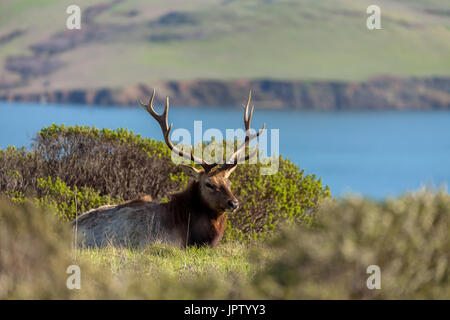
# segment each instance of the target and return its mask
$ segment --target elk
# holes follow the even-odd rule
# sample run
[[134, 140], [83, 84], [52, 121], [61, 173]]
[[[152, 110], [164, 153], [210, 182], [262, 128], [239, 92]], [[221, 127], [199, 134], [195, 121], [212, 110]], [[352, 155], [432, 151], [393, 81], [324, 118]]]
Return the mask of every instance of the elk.
[[198, 169], [191, 165], [181, 165], [183, 171], [193, 180], [184, 191], [172, 194], [169, 201], [165, 203], [156, 203], [148, 196], [113, 206], [103, 206], [80, 215], [72, 224], [77, 234], [77, 241], [80, 246], [89, 247], [100, 247], [108, 245], [134, 247], [143, 247], [153, 242], [159, 242], [170, 243], [180, 247], [206, 245], [215, 247], [223, 236], [226, 225], [226, 213], [236, 211], [240, 203], [231, 191], [231, 184], [229, 177], [238, 165], [238, 159], [250, 160], [256, 153], [256, 148], [251, 154], [245, 155], [247, 149], [251, 140], [259, 136], [265, 128], [265, 124], [258, 132], [250, 132], [251, 121], [254, 107], [249, 111], [251, 96], [250, 91], [244, 114], [244, 122], [246, 133], [245, 140], [221, 167], [216, 163], [209, 163], [194, 155], [192, 146], [190, 154], [176, 147], [170, 139], [172, 124], [168, 125], [169, 98], [167, 96], [164, 112], [160, 115], [153, 109], [153, 102], [155, 95], [154, 90], [148, 105], [139, 102], [144, 109], [157, 121], [161, 128], [165, 142], [172, 152], [195, 163], [200, 165], [203, 169]]

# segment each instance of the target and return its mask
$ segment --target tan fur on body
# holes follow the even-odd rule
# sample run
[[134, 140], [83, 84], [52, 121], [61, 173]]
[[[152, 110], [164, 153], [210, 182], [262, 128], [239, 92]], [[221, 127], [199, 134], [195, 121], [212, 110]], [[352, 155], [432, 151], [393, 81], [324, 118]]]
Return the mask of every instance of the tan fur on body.
[[[72, 222], [73, 227], [77, 224], [79, 245], [87, 247], [102, 247], [108, 245], [134, 247], [142, 247], [154, 242], [161, 242], [170, 243], [183, 248], [188, 245], [208, 245], [214, 247], [222, 237], [226, 226], [226, 202], [231, 200], [237, 201], [231, 193], [221, 196], [223, 204], [214, 208], [202, 197], [202, 192], [209, 192], [209, 190], [202, 190], [201, 182], [195, 181], [184, 191], [173, 195], [168, 203], [152, 203], [148, 197], [138, 199], [116, 206], [105, 206], [88, 212], [80, 216], [77, 221]], [[215, 178], [216, 182], [227, 183], [223, 174]]]

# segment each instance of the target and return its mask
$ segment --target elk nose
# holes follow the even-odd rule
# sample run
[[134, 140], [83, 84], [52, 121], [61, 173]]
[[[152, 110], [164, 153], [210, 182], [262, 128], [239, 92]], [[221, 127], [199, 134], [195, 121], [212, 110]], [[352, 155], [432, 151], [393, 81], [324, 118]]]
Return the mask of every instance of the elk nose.
[[231, 200], [229, 201], [228, 202], [228, 207], [229, 205], [230, 209], [234, 209], [233, 210], [238, 208], [239, 204], [240, 203], [236, 200]]

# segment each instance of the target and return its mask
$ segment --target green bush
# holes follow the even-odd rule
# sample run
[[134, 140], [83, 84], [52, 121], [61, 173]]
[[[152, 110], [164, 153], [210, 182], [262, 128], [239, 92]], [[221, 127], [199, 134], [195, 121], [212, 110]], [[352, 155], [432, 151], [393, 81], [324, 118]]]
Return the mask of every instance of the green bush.
[[89, 210], [97, 208], [104, 205], [118, 204], [124, 202], [119, 198], [113, 198], [107, 195], [101, 196], [99, 192], [87, 187], [81, 187], [79, 190], [76, 186], [72, 188], [68, 187], [65, 183], [60, 181], [58, 177], [54, 181], [50, 176], [46, 179], [41, 178], [37, 179], [37, 192], [38, 196], [34, 198], [30, 197], [26, 197], [22, 192], [4, 192], [15, 204], [23, 204], [30, 201], [39, 206], [55, 212], [66, 221], [70, 221], [79, 215]]
[[41, 130], [38, 134], [33, 147], [34, 151], [44, 158], [45, 176], [58, 177], [69, 186], [84, 186], [92, 188], [104, 195], [130, 200], [143, 195], [151, 195], [153, 199], [160, 199], [179, 187], [179, 182], [167, 179], [172, 175], [181, 173], [179, 169], [168, 164], [170, 160], [170, 152], [164, 143], [142, 137], [124, 129], [110, 130], [79, 126], [69, 127], [53, 125]]
[[56, 212], [58, 212], [61, 217], [69, 221], [75, 218], [76, 215], [79, 215], [89, 210], [105, 205], [118, 204], [123, 201], [119, 198], [113, 198], [107, 195], [100, 195], [99, 192], [87, 187], [78, 188], [76, 185], [72, 188], [69, 187], [57, 177], [54, 182], [50, 176], [46, 179], [38, 179], [38, 187], [40, 198], [36, 199], [38, 203], [44, 206], [48, 206], [54, 208]]
[[[99, 205], [128, 200], [144, 195], [149, 195], [156, 201], [166, 201], [171, 192], [179, 191], [186, 186], [187, 178], [176, 165], [171, 162], [169, 149], [164, 143], [142, 137], [130, 131], [121, 129], [113, 130], [77, 126], [71, 127], [53, 125], [40, 131], [30, 152], [20, 149], [10, 148], [0, 151], [0, 158], [5, 164], [0, 170], [0, 191], [14, 197], [34, 197], [57, 208], [60, 215], [69, 219], [75, 216], [75, 193], [80, 202], [79, 210], [84, 211]], [[265, 176], [260, 175], [261, 164], [241, 164], [231, 177], [234, 192], [243, 205], [238, 211], [228, 216], [230, 223], [225, 236], [230, 240], [243, 240], [259, 238], [270, 233], [282, 222], [311, 224], [321, 201], [330, 195], [328, 187], [323, 187], [321, 181], [313, 175], [307, 175], [294, 164], [280, 156], [279, 161], [279, 170], [276, 174]]]
[[[277, 254], [267, 261], [267, 267], [255, 277], [253, 290], [256, 295], [275, 299], [450, 299], [450, 196], [444, 192], [432, 192], [422, 191], [379, 203], [355, 197], [329, 203], [320, 210], [320, 227], [287, 229], [273, 241], [271, 247]], [[381, 289], [368, 290], [366, 283], [369, 276], [366, 268], [371, 265], [380, 266], [381, 276]]]
[[262, 164], [240, 164], [231, 177], [233, 191], [243, 206], [236, 212], [228, 216], [229, 222], [227, 236], [233, 239], [253, 239], [270, 234], [281, 223], [296, 223], [310, 225], [314, 219], [321, 202], [330, 195], [328, 187], [323, 187], [320, 180], [299, 170], [298, 166], [280, 156], [278, 172], [272, 175], [259, 175]]
[[0, 192], [18, 193], [23, 194], [28, 190], [36, 190], [37, 179], [44, 176], [49, 176], [45, 174], [45, 165], [44, 160], [40, 154], [33, 151], [28, 152], [24, 147], [18, 149], [14, 147], [9, 147], [5, 150], [0, 149]]

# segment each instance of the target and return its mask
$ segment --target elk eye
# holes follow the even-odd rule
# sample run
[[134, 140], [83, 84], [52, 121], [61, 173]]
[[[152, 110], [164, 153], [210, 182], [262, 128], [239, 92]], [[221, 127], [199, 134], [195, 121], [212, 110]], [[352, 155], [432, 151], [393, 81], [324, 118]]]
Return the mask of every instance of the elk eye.
[[212, 184], [208, 182], [206, 182], [206, 187], [211, 188], [209, 189], [213, 189], [214, 188]]

